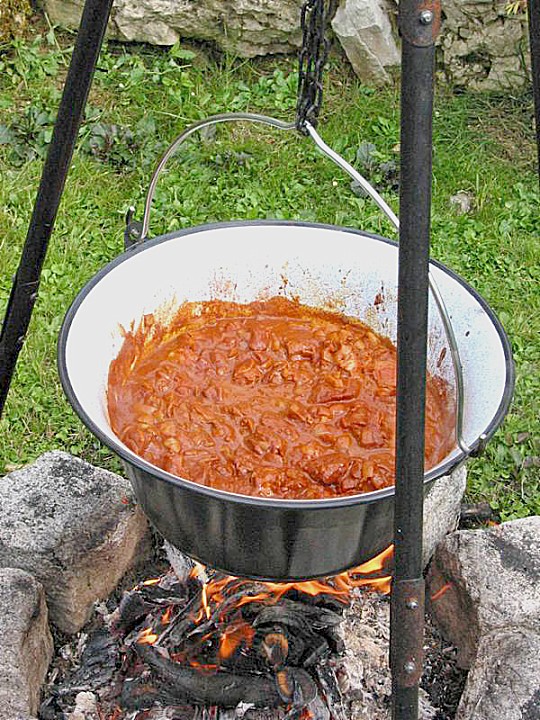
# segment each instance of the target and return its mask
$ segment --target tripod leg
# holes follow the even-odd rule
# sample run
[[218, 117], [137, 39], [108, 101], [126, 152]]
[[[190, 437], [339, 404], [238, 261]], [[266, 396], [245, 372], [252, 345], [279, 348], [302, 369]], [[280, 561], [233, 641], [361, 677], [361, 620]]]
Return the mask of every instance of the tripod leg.
[[79, 128], [110, 13], [113, 0], [86, 0], [77, 37], [40, 183], [21, 258], [13, 283], [0, 336], [0, 418], [2, 413], [18, 357], [24, 341], [37, 295], [42, 267], [55, 221]]
[[391, 600], [390, 659], [392, 674], [392, 720], [418, 720], [419, 684], [423, 667], [424, 598], [424, 583], [422, 575], [422, 546], [424, 471], [424, 426], [430, 233], [430, 214], [432, 182], [432, 127], [435, 57], [435, 41], [440, 25], [440, 5], [436, 0], [429, 6], [422, 0], [401, 0], [398, 15], [402, 41], [401, 86], [401, 161], [398, 296], [396, 436], [396, 477], [394, 525], [395, 569]]
[[540, 0], [528, 0], [527, 6], [528, 10], [529, 27], [530, 49], [533, 87], [535, 108], [535, 117], [539, 170], [540, 176]]

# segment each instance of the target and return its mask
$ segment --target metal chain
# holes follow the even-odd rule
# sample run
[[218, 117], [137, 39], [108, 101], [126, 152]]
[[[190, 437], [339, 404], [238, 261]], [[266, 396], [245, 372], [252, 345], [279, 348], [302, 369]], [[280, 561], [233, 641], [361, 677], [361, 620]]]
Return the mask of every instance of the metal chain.
[[316, 126], [321, 105], [323, 92], [322, 77], [331, 42], [327, 37], [327, 27], [333, 16], [339, 0], [305, 0], [301, 11], [302, 45], [299, 55], [299, 73], [296, 116], [296, 126], [299, 131], [307, 135], [306, 120], [314, 127]]

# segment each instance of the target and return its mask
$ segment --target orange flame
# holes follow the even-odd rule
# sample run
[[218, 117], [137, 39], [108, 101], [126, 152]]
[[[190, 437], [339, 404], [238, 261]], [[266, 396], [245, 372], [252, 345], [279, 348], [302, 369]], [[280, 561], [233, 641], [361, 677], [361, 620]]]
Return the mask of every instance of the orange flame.
[[[391, 581], [389, 570], [393, 555], [393, 544], [366, 563], [327, 579], [296, 582], [256, 582], [232, 576], [210, 579], [204, 566], [197, 562], [189, 575], [201, 581], [201, 593], [200, 606], [193, 619], [196, 625], [212, 618], [225, 626], [219, 635], [219, 660], [230, 658], [243, 643], [249, 648], [255, 635], [255, 629], [245, 621], [237, 611], [248, 603], [259, 602], [274, 605], [288, 592], [292, 590], [314, 597], [321, 594], [329, 595], [347, 605], [353, 588], [364, 587], [386, 594], [390, 593]], [[187, 662], [193, 667], [206, 671], [216, 671], [217, 665], [200, 663], [178, 651], [170, 657], [177, 662]], [[140, 632], [137, 643], [154, 645], [160, 636], [150, 626]], [[165, 626], [171, 622], [174, 609], [172, 605], [165, 609], [161, 616], [161, 625]], [[159, 578], [144, 581], [143, 585], [153, 585], [159, 583]], [[215, 635], [211, 631], [201, 639], [202, 643]], [[436, 599], [446, 590], [446, 586], [431, 599]]]
[[194, 660], [190, 660], [189, 663], [192, 667], [202, 672], [214, 672], [218, 670], [218, 664], [207, 664], [199, 663]]
[[250, 646], [255, 635], [255, 631], [253, 627], [244, 621], [238, 621], [229, 624], [220, 636], [219, 657], [222, 659], [230, 658], [244, 640], [246, 645]]
[[180, 663], [187, 663], [192, 667], [202, 672], [214, 672], [218, 670], [218, 664], [208, 664], [200, 663], [193, 659], [188, 658], [185, 653], [182, 652], [170, 653], [170, 659], [175, 662]]
[[[346, 604], [352, 589], [359, 587], [366, 587], [387, 595], [391, 588], [391, 574], [381, 576], [380, 573], [387, 570], [393, 557], [394, 546], [391, 545], [373, 559], [350, 570], [328, 579], [296, 582], [273, 582], [257, 583], [255, 587], [260, 590], [253, 593], [253, 581], [244, 580], [233, 576], [228, 576], [202, 583], [201, 609], [196, 618], [196, 622], [201, 622], [205, 616], [208, 620], [214, 611], [232, 595], [240, 594], [245, 587], [246, 591], [242, 597], [236, 599], [234, 605], [236, 609], [253, 602], [264, 602], [275, 605], [287, 592], [293, 589], [313, 597], [322, 594], [330, 595]], [[206, 577], [206, 571], [199, 565], [192, 570], [192, 576]], [[224, 619], [224, 611], [220, 619]]]
[[[122, 709], [118, 704], [107, 717], [107, 720], [119, 720], [119, 718], [123, 716], [123, 711]], [[99, 713], [99, 716], [102, 717], [101, 713]]]
[[162, 625], [166, 625], [170, 623], [172, 615], [173, 610], [173, 606], [171, 605], [166, 608], [161, 617], [161, 621]]
[[444, 585], [430, 597], [431, 602], [439, 600], [452, 586], [452, 583], [448, 582]]
[[149, 627], [142, 630], [139, 635], [137, 639], [137, 643], [144, 645], [144, 644], [153, 645], [157, 641], [159, 636], [154, 632], [153, 632], [152, 628]]

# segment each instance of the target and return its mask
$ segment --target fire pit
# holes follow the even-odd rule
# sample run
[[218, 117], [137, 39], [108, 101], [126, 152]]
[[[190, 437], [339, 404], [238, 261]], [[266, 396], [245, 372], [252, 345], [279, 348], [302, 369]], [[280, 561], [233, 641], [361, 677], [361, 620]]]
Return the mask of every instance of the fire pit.
[[40, 717], [49, 720], [74, 712], [92, 697], [94, 714], [105, 720], [128, 718], [139, 720], [158, 712], [164, 717], [227, 717], [228, 709], [236, 717], [244, 711], [256, 718], [265, 716], [328, 720], [345, 720], [347, 716], [349, 679], [343, 664], [346, 645], [341, 628], [348, 614], [358, 612], [358, 607], [387, 609], [393, 552], [391, 547], [368, 564], [329, 579], [299, 583], [260, 583], [221, 574], [175, 553], [173, 567], [125, 592], [110, 614], [99, 616], [73, 672], [57, 674], [40, 709]]

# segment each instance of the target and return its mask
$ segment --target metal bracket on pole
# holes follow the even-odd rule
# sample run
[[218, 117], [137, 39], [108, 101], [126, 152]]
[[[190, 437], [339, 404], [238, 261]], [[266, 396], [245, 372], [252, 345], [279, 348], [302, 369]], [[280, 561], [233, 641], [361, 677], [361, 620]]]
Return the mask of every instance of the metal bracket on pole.
[[441, 21], [441, 4], [440, 0], [424, 0], [417, 4], [409, 3], [399, 7], [399, 28], [401, 36], [412, 45], [416, 47], [428, 47], [434, 44], [437, 37], [440, 31]]
[[392, 607], [393, 611], [392, 622], [398, 630], [393, 634], [390, 648], [391, 664], [395, 671], [394, 684], [400, 688], [412, 688], [420, 682], [423, 664], [423, 634], [425, 586], [423, 578], [411, 580], [404, 580], [393, 584], [392, 591], [395, 601]]

